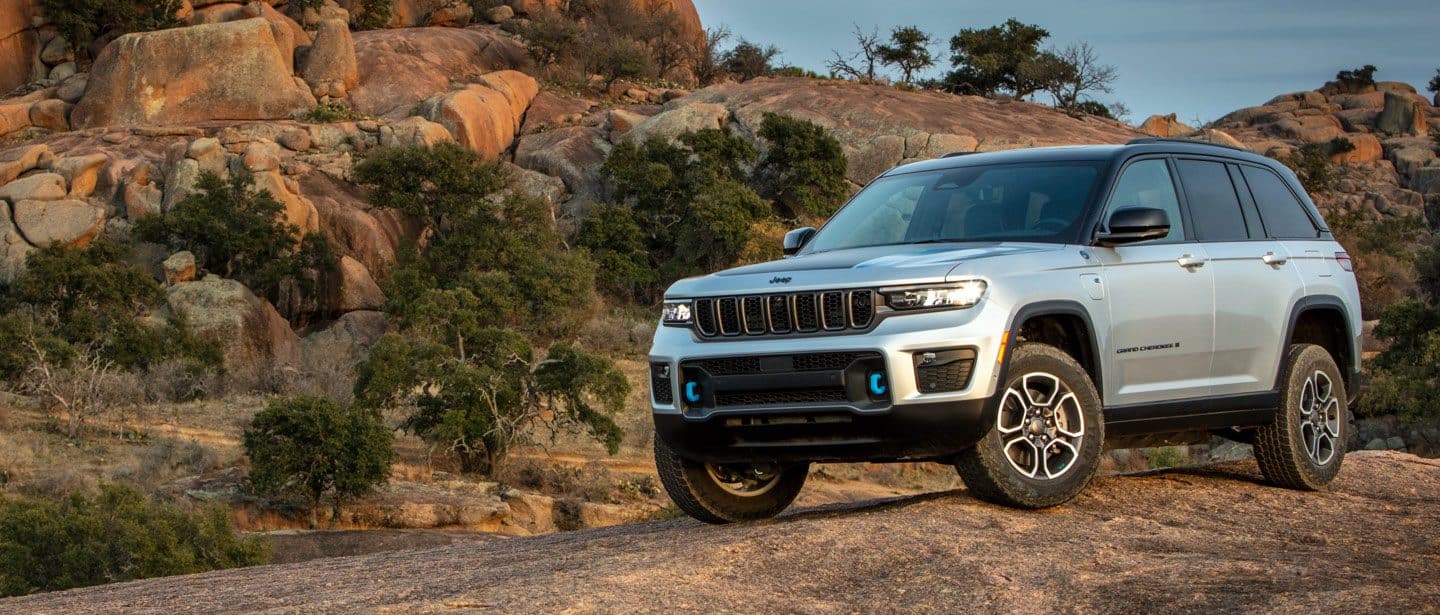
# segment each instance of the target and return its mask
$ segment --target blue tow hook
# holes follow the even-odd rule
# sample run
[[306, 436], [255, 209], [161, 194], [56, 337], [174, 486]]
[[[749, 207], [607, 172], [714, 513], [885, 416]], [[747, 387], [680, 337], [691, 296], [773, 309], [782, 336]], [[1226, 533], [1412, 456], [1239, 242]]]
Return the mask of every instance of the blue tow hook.
[[687, 382], [685, 386], [685, 397], [688, 402], [693, 404], [701, 401], [699, 382], [691, 382]]
[[869, 392], [875, 396], [882, 396], [887, 392], [888, 388], [884, 381], [884, 374], [878, 373], [871, 373], [868, 380], [869, 384]]

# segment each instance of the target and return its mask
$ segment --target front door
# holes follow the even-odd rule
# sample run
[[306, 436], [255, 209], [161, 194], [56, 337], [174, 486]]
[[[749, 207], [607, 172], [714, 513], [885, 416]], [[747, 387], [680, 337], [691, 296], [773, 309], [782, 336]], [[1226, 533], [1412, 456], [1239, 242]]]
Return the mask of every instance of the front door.
[[1103, 368], [1106, 406], [1121, 406], [1204, 396], [1208, 393], [1214, 330], [1214, 277], [1205, 248], [1188, 236], [1168, 161], [1162, 157], [1131, 161], [1123, 171], [1107, 203], [1105, 219], [1114, 211], [1132, 206], [1166, 210], [1172, 227], [1166, 238], [1133, 245], [1093, 249], [1100, 262], [1112, 324]]

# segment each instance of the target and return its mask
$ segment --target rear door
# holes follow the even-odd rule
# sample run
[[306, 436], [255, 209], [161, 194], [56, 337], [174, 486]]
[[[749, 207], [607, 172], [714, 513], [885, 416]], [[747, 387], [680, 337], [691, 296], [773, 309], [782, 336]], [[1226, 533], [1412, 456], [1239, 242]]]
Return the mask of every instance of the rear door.
[[1213, 270], [1215, 289], [1214, 351], [1210, 371], [1210, 396], [1226, 396], [1272, 390], [1283, 334], [1284, 316], [1303, 289], [1300, 276], [1279, 242], [1267, 237], [1239, 167], [1222, 159], [1178, 158], [1176, 162], [1191, 218], [1195, 221], [1196, 236], [1205, 246]]
[[1206, 250], [1189, 235], [1173, 179], [1173, 170], [1165, 156], [1132, 160], [1122, 170], [1109, 197], [1102, 222], [1111, 212], [1131, 206], [1164, 209], [1171, 221], [1171, 233], [1163, 239], [1112, 248], [1098, 247], [1092, 249], [1102, 265], [1103, 285], [1111, 317], [1111, 332], [1104, 352], [1104, 398], [1107, 406], [1121, 406], [1202, 396], [1208, 392], [1214, 309], [1212, 269], [1206, 265]]

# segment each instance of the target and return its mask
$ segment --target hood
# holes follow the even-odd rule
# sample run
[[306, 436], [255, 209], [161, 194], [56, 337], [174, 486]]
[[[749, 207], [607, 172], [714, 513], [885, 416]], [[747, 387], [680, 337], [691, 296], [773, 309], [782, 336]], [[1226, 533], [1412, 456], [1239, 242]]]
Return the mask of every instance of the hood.
[[982, 259], [1062, 250], [1064, 246], [1056, 244], [989, 242], [875, 246], [806, 254], [786, 259], [734, 268], [706, 276], [685, 279], [678, 282], [667, 291], [667, 296], [681, 297], [717, 294], [774, 291], [797, 291], [858, 286], [890, 286], [941, 282], [960, 264]]

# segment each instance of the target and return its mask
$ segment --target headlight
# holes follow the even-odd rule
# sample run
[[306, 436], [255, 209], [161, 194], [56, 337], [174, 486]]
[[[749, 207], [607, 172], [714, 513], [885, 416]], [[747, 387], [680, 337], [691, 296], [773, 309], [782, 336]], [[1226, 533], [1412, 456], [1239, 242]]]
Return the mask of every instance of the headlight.
[[881, 293], [886, 297], [888, 306], [896, 310], [914, 310], [948, 308], [968, 308], [978, 303], [985, 293], [988, 284], [981, 280], [970, 280], [964, 282], [926, 287], [919, 287], [892, 289], [882, 289]]
[[666, 301], [663, 306], [662, 323], [666, 325], [689, 325], [692, 321], [692, 305], [690, 301]]

